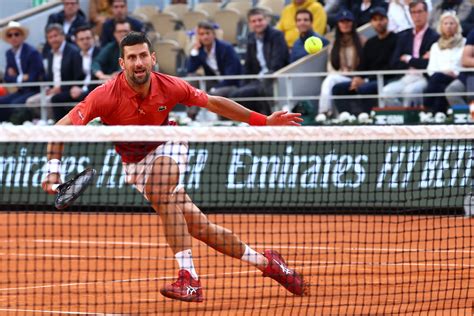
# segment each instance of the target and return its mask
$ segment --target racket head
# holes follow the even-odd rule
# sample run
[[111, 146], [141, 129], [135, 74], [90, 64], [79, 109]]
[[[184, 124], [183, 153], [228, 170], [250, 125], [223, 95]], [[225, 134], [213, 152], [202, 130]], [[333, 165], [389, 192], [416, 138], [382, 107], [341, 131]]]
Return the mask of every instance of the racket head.
[[85, 170], [73, 177], [73, 178], [62, 184], [57, 188], [58, 193], [55, 200], [55, 207], [58, 209], [62, 209], [66, 208], [72, 204], [86, 189], [93, 181], [97, 172], [94, 168], [86, 168]]

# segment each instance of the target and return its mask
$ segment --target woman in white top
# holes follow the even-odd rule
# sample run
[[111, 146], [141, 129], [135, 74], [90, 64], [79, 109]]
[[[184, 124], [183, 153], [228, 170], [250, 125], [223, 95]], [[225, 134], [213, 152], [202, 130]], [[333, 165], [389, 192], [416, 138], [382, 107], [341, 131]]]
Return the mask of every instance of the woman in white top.
[[[440, 39], [431, 46], [429, 62], [427, 68], [429, 77], [428, 81], [428, 85], [425, 91], [426, 94], [433, 93], [443, 93], [448, 85], [458, 77], [461, 67], [461, 61], [463, 49], [465, 45], [466, 40], [462, 35], [462, 28], [459, 20], [453, 11], [447, 11], [441, 15], [437, 30], [440, 35]], [[446, 112], [449, 105], [445, 96], [440, 96], [436, 97], [424, 97], [424, 104], [431, 112]]]

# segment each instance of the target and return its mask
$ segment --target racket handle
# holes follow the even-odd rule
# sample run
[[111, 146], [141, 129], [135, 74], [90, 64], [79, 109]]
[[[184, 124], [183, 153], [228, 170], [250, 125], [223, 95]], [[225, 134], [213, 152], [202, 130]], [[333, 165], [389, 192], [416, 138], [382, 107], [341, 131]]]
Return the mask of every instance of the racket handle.
[[53, 184], [52, 187], [53, 190], [57, 192], [59, 192], [58, 187], [61, 185], [59, 184]]

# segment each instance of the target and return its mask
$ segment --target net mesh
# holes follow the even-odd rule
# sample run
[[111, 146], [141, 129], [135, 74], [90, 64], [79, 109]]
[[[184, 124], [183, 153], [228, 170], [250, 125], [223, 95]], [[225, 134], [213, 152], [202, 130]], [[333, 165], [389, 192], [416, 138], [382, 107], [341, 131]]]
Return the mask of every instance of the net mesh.
[[[0, 313], [117, 314], [141, 315], [172, 314], [211, 314], [402, 315], [420, 314], [473, 315], [474, 304], [474, 207], [471, 203], [473, 126], [311, 127], [300, 128], [204, 127], [89, 127], [0, 127], [0, 296]], [[69, 208], [59, 211], [54, 208], [55, 197], [42, 192], [41, 181], [47, 174], [46, 142], [65, 142], [61, 168], [64, 181], [88, 167], [98, 170], [95, 180]], [[270, 248], [279, 252], [290, 269], [302, 274], [309, 290], [304, 296], [294, 295], [270, 277], [262, 277], [262, 267], [239, 259], [243, 254], [243, 242], [261, 254]], [[162, 290], [177, 280], [179, 266], [174, 254], [186, 244], [189, 236], [193, 237], [191, 247], [193, 260], [202, 288], [203, 303], [185, 302], [163, 297]], [[145, 158], [124, 164], [113, 146], [119, 143]], [[180, 287], [187, 296], [196, 297], [195, 289]], [[162, 140], [169, 142], [155, 148]]]

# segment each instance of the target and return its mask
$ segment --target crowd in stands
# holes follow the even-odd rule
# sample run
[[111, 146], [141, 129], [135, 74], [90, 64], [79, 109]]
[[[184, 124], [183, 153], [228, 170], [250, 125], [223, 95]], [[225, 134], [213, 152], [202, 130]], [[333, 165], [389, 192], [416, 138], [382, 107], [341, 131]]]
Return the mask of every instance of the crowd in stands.
[[[367, 112], [378, 106], [423, 106], [433, 112], [446, 112], [450, 106], [469, 103], [473, 100], [465, 94], [474, 90], [474, 74], [461, 69], [474, 67], [474, 13], [471, 0], [291, 0], [278, 12], [269, 12], [265, 5], [259, 6], [260, 1], [245, 14], [241, 22], [248, 26], [247, 38], [232, 43], [225, 41], [212, 17], [197, 23], [193, 30], [186, 30], [190, 45], [181, 47], [186, 57], [185, 67], [188, 75], [222, 76], [247, 74], [255, 75], [254, 79], [207, 81], [205, 89], [210, 94], [234, 98], [272, 97], [273, 93], [273, 80], [261, 76], [274, 73], [291, 63], [297, 62], [309, 54], [304, 49], [305, 40], [314, 36], [320, 38], [327, 51], [327, 75], [322, 82], [317, 111], [333, 117], [342, 112], [356, 114]], [[0, 108], [0, 121], [21, 122], [39, 117], [38, 105], [44, 101], [54, 105], [48, 116], [57, 121], [70, 109], [70, 105], [82, 101], [95, 86], [89, 83], [93, 80], [108, 80], [121, 71], [118, 63], [120, 41], [130, 31], [149, 32], [152, 39], [165, 34], [155, 35], [149, 22], [131, 14], [126, 0], [91, 0], [87, 16], [80, 8], [78, 0], [62, 0], [63, 9], [49, 16], [45, 24], [45, 43], [40, 50], [27, 43], [29, 30], [20, 23], [12, 20], [1, 32], [2, 39], [11, 46], [6, 52], [6, 66], [3, 76], [4, 83], [18, 83], [47, 81], [55, 83], [46, 89], [46, 95], [41, 94], [38, 87], [24, 87], [9, 90], [0, 99], [0, 104], [10, 104], [16, 106]], [[376, 76], [352, 75], [354, 71], [385, 71], [406, 70], [403, 75], [383, 75], [383, 86], [378, 83]], [[240, 101], [244, 106], [264, 114], [272, 112], [272, 103], [268, 101]], [[359, 34], [358, 28], [369, 26], [374, 30], [375, 35], [369, 39]], [[69, 85], [67, 81], [83, 81], [82, 85]], [[194, 119], [200, 115], [195, 110], [188, 113]], [[378, 94], [384, 101], [379, 105]]]

